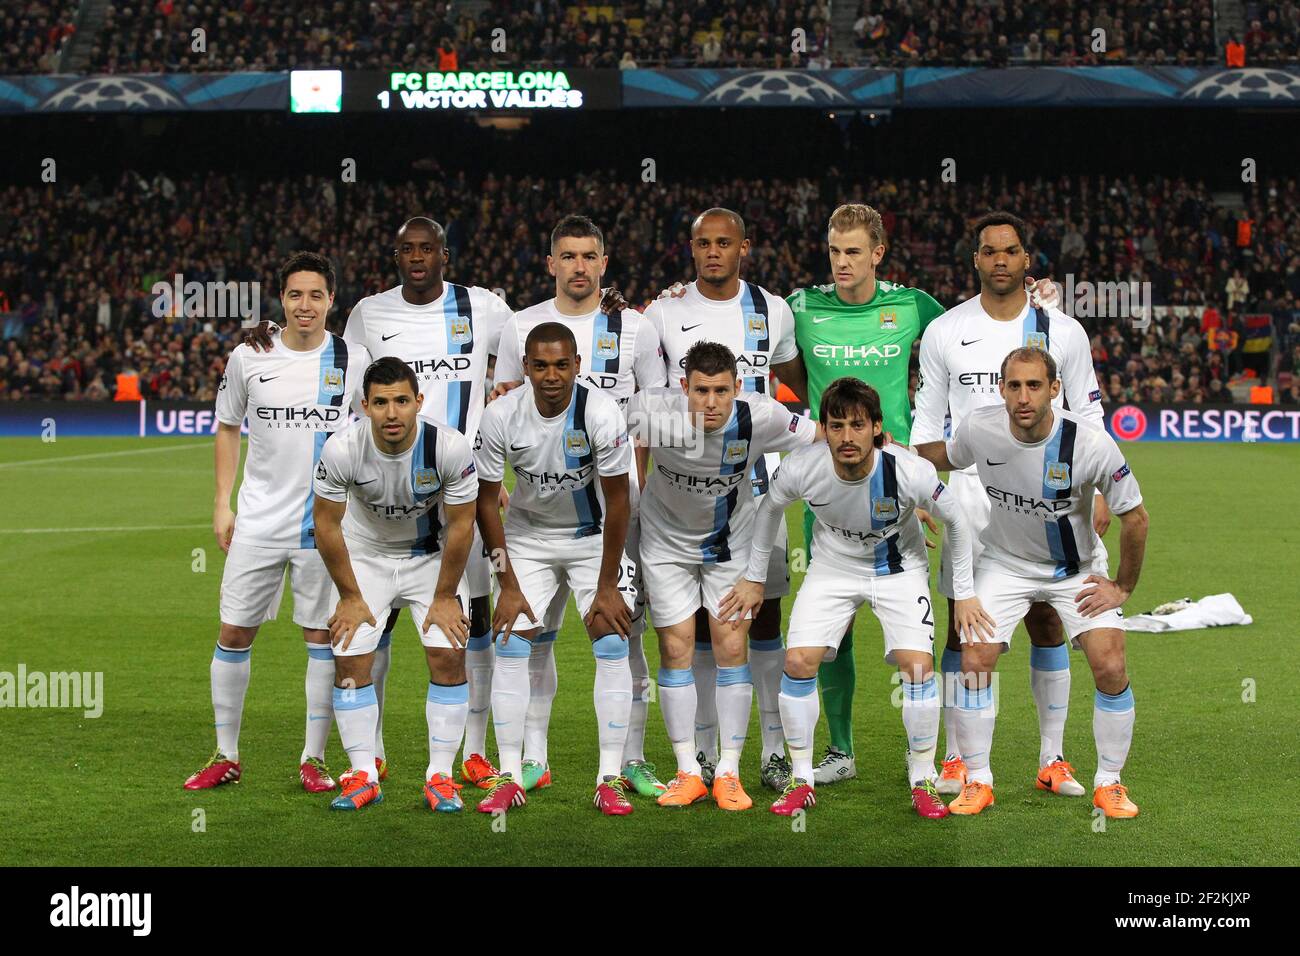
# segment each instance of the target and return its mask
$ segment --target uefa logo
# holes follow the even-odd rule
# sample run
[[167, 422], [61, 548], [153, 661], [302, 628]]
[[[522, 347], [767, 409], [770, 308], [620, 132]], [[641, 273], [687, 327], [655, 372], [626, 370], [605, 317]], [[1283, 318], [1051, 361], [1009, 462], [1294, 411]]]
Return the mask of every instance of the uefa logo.
[[1117, 409], [1111, 416], [1111, 426], [1113, 434], [1119, 439], [1127, 441], [1134, 441], [1140, 439], [1146, 431], [1147, 421], [1145, 413], [1138, 407], [1131, 405], [1126, 405]]

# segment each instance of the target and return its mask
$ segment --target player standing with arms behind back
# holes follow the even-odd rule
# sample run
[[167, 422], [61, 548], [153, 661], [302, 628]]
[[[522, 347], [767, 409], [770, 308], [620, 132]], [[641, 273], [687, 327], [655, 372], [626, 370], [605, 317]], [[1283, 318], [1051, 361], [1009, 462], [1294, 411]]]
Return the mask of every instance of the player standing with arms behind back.
[[[951, 414], [952, 434], [977, 408], [1002, 405], [999, 388], [1001, 362], [1013, 349], [1028, 346], [1049, 351], [1060, 370], [1061, 384], [1056, 402], [1099, 427], [1103, 426], [1100, 389], [1093, 368], [1088, 335], [1077, 321], [1055, 308], [1036, 306], [1024, 286], [1029, 260], [1026, 223], [1008, 212], [991, 212], [979, 218], [971, 228], [976, 247], [972, 260], [980, 280], [981, 293], [949, 310], [930, 325], [922, 337], [920, 356], [921, 383], [916, 395], [916, 414], [910, 438], [920, 454], [943, 448], [945, 414]], [[1038, 788], [1069, 796], [1081, 796], [1085, 792], [1062, 753], [1070, 686], [1069, 654], [1059, 617], [1050, 605], [1035, 602], [1024, 620], [1031, 640], [1031, 686], [1038, 713], [1040, 736]], [[961, 663], [960, 643], [950, 613], [947, 645], [940, 664], [945, 675], [944, 716], [948, 738], [944, 768], [937, 786], [940, 793], [958, 793], [965, 781], [965, 764], [955, 742], [955, 675]], [[949, 487], [972, 522], [977, 566], [991, 504], [973, 468], [950, 475]], [[953, 590], [946, 543], [941, 563], [940, 588], [952, 608]], [[1103, 534], [1110, 518], [1104, 500], [1092, 505], [1093, 527]], [[1105, 573], [1106, 551], [1098, 537], [1088, 550]], [[1001, 625], [1009, 623], [991, 609]]]
[[[968, 766], [968, 780], [949, 810], [959, 814], [977, 814], [994, 803], [992, 773], [989, 762], [995, 719], [990, 682], [999, 656], [1008, 650], [1013, 631], [1033, 601], [1047, 601], [1059, 615], [1073, 644], [1085, 652], [1095, 680], [1093, 728], [1098, 757], [1093, 803], [1109, 817], [1131, 817], [1139, 814], [1120, 778], [1130, 748], [1134, 721], [1134, 702], [1126, 667], [1122, 608], [1138, 584], [1149, 524], [1139, 487], [1114, 439], [1078, 414], [1052, 407], [1061, 389], [1054, 357], [1040, 348], [1016, 348], [1001, 363], [999, 388], [1005, 404], [974, 409], [957, 428], [950, 442], [926, 448], [925, 455], [938, 469], [974, 468], [991, 507], [983, 551], [976, 566], [975, 592], [996, 623], [991, 642], [963, 633], [961, 668], [965, 680], [957, 710], [957, 737]], [[1092, 524], [1093, 492], [1104, 495], [1112, 512], [1121, 518], [1121, 559], [1116, 580], [1092, 572], [1095, 542]]]
[[[270, 349], [261, 353], [239, 344], [229, 357], [217, 396], [216, 493], [213, 529], [227, 558], [222, 577], [220, 607], [221, 630], [209, 670], [218, 749], [206, 765], [185, 781], [185, 789], [205, 789], [241, 779], [238, 747], [244, 700], [250, 678], [251, 646], [261, 624], [273, 619], [282, 599], [286, 567], [292, 583], [295, 623], [302, 625], [308, 653], [306, 740], [301, 758], [300, 780], [309, 793], [336, 789], [323, 761], [330, 728], [334, 663], [329, 648], [330, 581], [314, 539], [312, 475], [327, 439], [348, 423], [348, 411], [368, 360], [365, 349], [352, 348], [324, 328], [334, 298], [335, 272], [327, 257], [300, 251], [285, 261], [279, 275], [286, 327], [269, 339]], [[235, 516], [229, 504], [239, 464], [241, 423], [249, 419], [249, 448]]]

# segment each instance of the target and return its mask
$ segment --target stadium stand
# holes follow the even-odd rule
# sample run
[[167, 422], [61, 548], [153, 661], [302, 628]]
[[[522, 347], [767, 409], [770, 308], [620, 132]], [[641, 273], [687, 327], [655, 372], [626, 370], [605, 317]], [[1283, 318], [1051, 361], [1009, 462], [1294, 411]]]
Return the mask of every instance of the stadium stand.
[[1150, 325], [1082, 315], [1107, 401], [1248, 401], [1250, 386], [1272, 381], [1271, 357], [1281, 355], [1275, 382], [1280, 401], [1297, 402], [1300, 346], [1300, 221], [1283, 213], [1300, 204], [1295, 179], [1252, 186], [1239, 213], [1222, 208], [1202, 183], [1100, 178], [970, 183], [937, 193], [916, 180], [849, 180], [832, 168], [818, 183], [807, 179], [702, 181], [658, 186], [653, 196], [625, 178], [603, 173], [562, 180], [488, 175], [476, 183], [461, 175], [421, 185], [357, 184], [340, 191], [323, 178], [248, 183], [223, 175], [178, 179], [127, 174], [120, 181], [51, 192], [14, 186], [0, 194], [0, 297], [5, 343], [0, 359], [0, 394], [7, 398], [112, 399], [120, 374], [135, 372], [145, 398], [210, 400], [239, 330], [238, 321], [153, 314], [152, 284], [181, 272], [187, 281], [261, 281], [264, 315], [276, 315], [275, 265], [293, 248], [316, 248], [334, 258], [339, 275], [334, 328], [360, 297], [393, 284], [389, 243], [399, 216], [428, 211], [446, 224], [452, 281], [499, 288], [515, 309], [552, 296], [545, 270], [546, 235], [561, 214], [581, 209], [606, 229], [612, 265], [606, 279], [640, 307], [690, 270], [689, 221], [701, 208], [728, 204], [746, 216], [754, 244], [744, 275], [779, 293], [827, 279], [823, 231], [830, 212], [840, 201], [867, 201], [882, 210], [890, 245], [880, 276], [925, 289], [949, 306], [977, 292], [966, 228], [972, 214], [997, 206], [1021, 211], [1033, 226], [1034, 275], [1050, 275], [1078, 297], [1078, 282], [1149, 282], [1154, 314]]

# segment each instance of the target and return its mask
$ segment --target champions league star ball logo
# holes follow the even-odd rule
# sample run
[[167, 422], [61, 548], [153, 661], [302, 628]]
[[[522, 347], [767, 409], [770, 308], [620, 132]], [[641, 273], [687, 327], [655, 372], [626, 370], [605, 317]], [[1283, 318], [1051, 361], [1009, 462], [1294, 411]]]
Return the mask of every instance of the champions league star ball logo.
[[817, 77], [801, 71], [769, 70], [747, 73], [729, 80], [709, 92], [702, 101], [733, 105], [786, 105], [800, 103], [812, 105], [833, 105], [845, 102], [845, 96], [833, 86]]
[[1220, 100], [1277, 100], [1300, 101], [1300, 75], [1272, 69], [1258, 68], [1250, 68], [1219, 72], [1195, 84], [1182, 94], [1182, 98]]
[[51, 111], [112, 111], [186, 109], [188, 105], [165, 87], [147, 79], [110, 76], [84, 79], [61, 89], [42, 103], [39, 109]]

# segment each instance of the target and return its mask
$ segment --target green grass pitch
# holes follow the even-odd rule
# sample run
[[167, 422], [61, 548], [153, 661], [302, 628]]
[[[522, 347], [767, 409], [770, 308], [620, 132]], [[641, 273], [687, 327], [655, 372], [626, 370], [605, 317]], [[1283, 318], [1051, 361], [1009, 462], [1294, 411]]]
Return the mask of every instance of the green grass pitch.
[[[903, 767], [904, 739], [874, 617], [858, 615], [856, 724], [859, 780], [823, 789], [801, 832], [765, 810], [772, 794], [758, 786], [756, 707], [742, 774], [756, 809], [729, 815], [706, 803], [673, 812], [637, 797], [629, 819], [603, 819], [590, 804], [596, 754], [591, 684], [595, 664], [572, 607], [557, 649], [560, 684], [549, 737], [555, 787], [538, 793], [497, 832], [483, 815], [433, 816], [423, 804], [425, 666], [408, 614], [402, 617], [389, 682], [385, 735], [392, 769], [383, 805], [347, 815], [328, 812], [326, 797], [303, 794], [296, 776], [304, 722], [304, 646], [286, 606], [256, 641], [241, 746], [245, 775], [240, 785], [189, 794], [180, 785], [214, 747], [208, 682], [222, 560], [209, 529], [212, 492], [210, 440], [4, 439], [0, 441], [0, 607], [5, 619], [0, 671], [103, 671], [105, 700], [98, 720], [74, 710], [0, 709], [6, 817], [14, 837], [0, 842], [0, 863], [36, 865], [381, 863], [404, 864], [626, 864], [1175, 865], [1298, 864], [1296, 801], [1283, 786], [1296, 765], [1300, 711], [1300, 659], [1295, 652], [1298, 456], [1295, 448], [1265, 445], [1139, 445], [1125, 448], [1152, 517], [1146, 565], [1130, 614], [1176, 598], [1231, 591], [1256, 620], [1251, 627], [1129, 637], [1129, 663], [1137, 704], [1136, 734], [1125, 777], [1143, 815], [1094, 831], [1089, 800], [1048, 796], [1032, 788], [1038, 744], [1023, 628], [1002, 667], [1001, 710], [994, 751], [998, 804], [979, 818], [921, 821], [910, 811]], [[1075, 652], [1067, 751], [1086, 786], [1096, 765], [1091, 729], [1092, 683], [1085, 659]], [[666, 777], [672, 762], [658, 706], [651, 704], [647, 752]], [[335, 730], [327, 757], [336, 772], [345, 769]], [[792, 513], [792, 546], [798, 546], [801, 524]], [[1244, 682], [1254, 683], [1254, 702], [1243, 701]], [[1118, 521], [1107, 542], [1118, 555]], [[647, 641], [652, 676], [658, 655]]]

